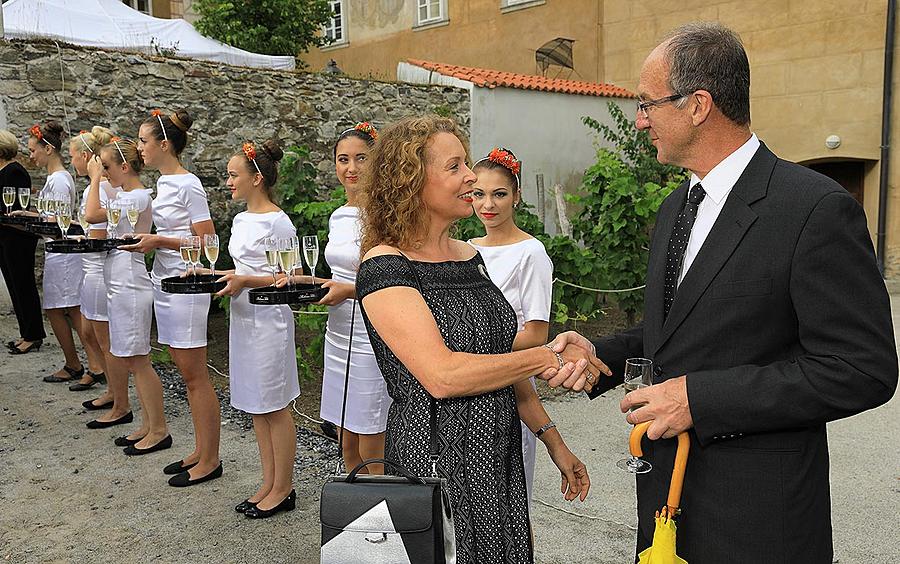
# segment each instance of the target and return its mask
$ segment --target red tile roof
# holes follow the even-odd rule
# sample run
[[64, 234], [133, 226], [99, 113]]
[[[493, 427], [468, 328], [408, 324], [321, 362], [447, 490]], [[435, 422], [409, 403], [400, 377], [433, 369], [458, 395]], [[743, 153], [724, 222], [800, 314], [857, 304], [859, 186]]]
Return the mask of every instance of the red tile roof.
[[415, 59], [407, 59], [408, 63], [446, 76], [453, 77], [471, 82], [477, 86], [489, 88], [502, 87], [583, 95], [609, 97], [636, 98], [635, 94], [626, 89], [610, 84], [560, 79], [554, 79], [533, 75], [528, 75], [495, 70], [453, 65]]

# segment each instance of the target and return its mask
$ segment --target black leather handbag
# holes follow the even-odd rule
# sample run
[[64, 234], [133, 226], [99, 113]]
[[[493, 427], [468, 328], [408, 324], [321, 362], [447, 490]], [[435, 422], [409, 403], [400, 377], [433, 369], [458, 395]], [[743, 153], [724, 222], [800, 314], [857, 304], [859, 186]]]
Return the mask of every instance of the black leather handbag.
[[[437, 477], [436, 466], [439, 451], [437, 445], [436, 405], [433, 398], [430, 407], [432, 477], [418, 477], [396, 462], [383, 459], [365, 460], [347, 474], [333, 475], [323, 486], [320, 499], [321, 543], [321, 564], [432, 564], [456, 564], [456, 552], [454, 523], [445, 480]], [[353, 331], [356, 303], [354, 299], [352, 311], [339, 443], [339, 457], [342, 461], [342, 445]], [[395, 476], [358, 474], [365, 466], [373, 463], [381, 463], [395, 472]]]

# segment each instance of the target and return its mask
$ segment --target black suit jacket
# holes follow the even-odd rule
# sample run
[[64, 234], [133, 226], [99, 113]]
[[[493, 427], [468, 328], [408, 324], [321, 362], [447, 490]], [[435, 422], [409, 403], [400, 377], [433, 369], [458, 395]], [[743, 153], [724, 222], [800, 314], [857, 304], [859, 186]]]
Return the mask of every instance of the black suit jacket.
[[[620, 382], [625, 359], [636, 355], [654, 359], [657, 382], [685, 374], [693, 427], [678, 530], [678, 554], [693, 564], [832, 563], [832, 545], [826, 422], [855, 414], [889, 401], [897, 385], [898, 367], [888, 295], [877, 266], [863, 210], [839, 184], [809, 169], [779, 159], [762, 144], [732, 190], [714, 226], [679, 287], [668, 318], [663, 319], [663, 282], [668, 241], [676, 218], [686, 198], [687, 182], [671, 194], [661, 206], [651, 244], [642, 325], [595, 343], [599, 355], [616, 374], [604, 387]], [[655, 513], [665, 502], [674, 460], [675, 440], [644, 441], [644, 452], [654, 470], [637, 478], [639, 526], [638, 552], [652, 540]]]

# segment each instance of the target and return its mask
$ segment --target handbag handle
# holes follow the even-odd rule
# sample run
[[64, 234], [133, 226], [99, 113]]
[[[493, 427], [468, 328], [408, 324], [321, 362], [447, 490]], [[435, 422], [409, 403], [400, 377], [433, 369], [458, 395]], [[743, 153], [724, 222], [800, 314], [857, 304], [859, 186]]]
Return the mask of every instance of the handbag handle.
[[400, 464], [383, 458], [365, 460], [360, 463], [350, 472], [345, 480], [348, 484], [356, 481], [357, 475], [363, 468], [370, 464], [382, 464], [390, 467], [397, 471], [399, 475], [407, 479], [411, 482], [417, 484], [425, 485], [427, 483], [421, 478], [416, 476]]
[[338, 460], [336, 473], [339, 473], [343, 465], [343, 437], [345, 429], [345, 422], [347, 398], [349, 385], [349, 376], [355, 318], [356, 304], [357, 299], [352, 299], [351, 319], [349, 337], [347, 356], [342, 404], [341, 415], [341, 420], [338, 445]]

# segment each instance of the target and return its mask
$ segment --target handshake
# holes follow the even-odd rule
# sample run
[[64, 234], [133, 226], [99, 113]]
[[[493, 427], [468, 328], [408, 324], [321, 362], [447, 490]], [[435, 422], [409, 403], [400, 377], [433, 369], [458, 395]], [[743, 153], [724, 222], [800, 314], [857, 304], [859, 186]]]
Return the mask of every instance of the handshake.
[[612, 377], [612, 373], [606, 364], [597, 358], [595, 346], [586, 338], [574, 331], [563, 332], [545, 346], [559, 355], [562, 360], [562, 367], [547, 369], [539, 377], [547, 381], [549, 386], [553, 388], [561, 386], [567, 389], [589, 392], [600, 382], [600, 378]]

